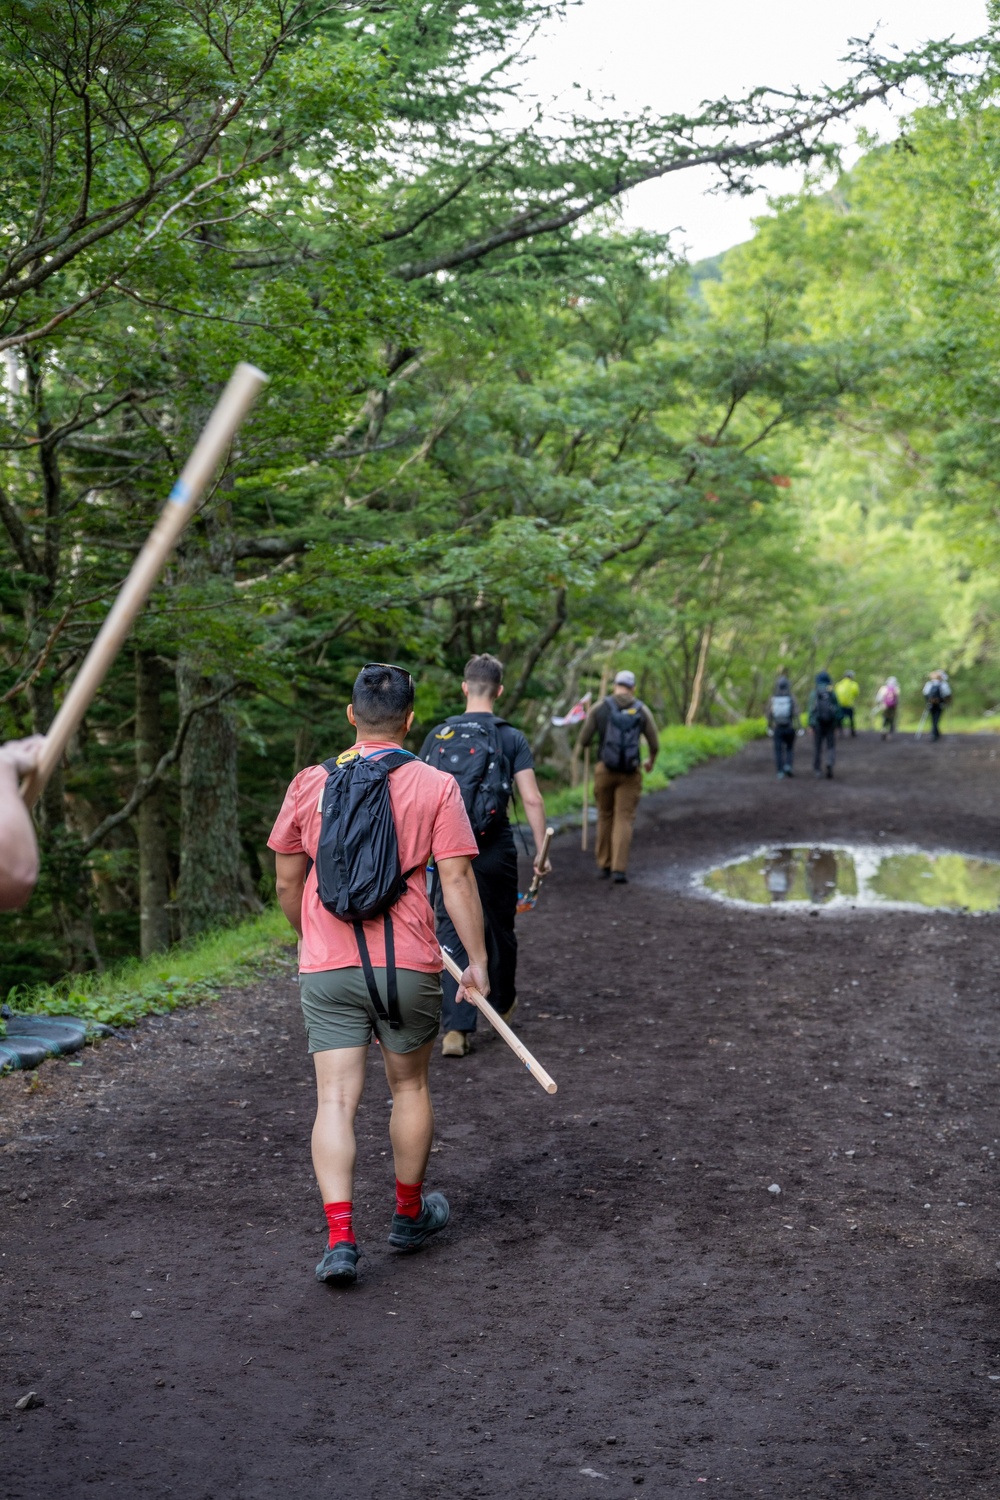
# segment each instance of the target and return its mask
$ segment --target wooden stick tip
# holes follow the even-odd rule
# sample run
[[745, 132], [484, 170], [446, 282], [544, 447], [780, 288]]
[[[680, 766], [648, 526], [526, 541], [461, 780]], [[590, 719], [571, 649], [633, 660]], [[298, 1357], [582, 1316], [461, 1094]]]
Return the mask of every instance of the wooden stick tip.
[[236, 366], [234, 370], [234, 376], [238, 375], [244, 378], [251, 377], [261, 384], [269, 383], [269, 377], [260, 368], [245, 361], [240, 361]]

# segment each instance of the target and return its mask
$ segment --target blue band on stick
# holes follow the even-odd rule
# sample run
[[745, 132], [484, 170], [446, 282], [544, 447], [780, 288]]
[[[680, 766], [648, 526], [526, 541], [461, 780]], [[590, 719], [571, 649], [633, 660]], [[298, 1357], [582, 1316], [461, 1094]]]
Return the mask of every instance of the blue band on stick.
[[183, 480], [179, 478], [172, 489], [168, 497], [169, 501], [182, 505], [187, 503], [190, 498], [191, 494], [190, 488]]

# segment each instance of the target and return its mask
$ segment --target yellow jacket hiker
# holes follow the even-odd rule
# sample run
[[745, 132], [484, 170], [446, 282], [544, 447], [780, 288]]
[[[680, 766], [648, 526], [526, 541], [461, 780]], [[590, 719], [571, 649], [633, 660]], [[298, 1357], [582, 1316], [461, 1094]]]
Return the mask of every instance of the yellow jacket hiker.
[[860, 692], [860, 688], [853, 671], [847, 671], [836, 684], [834, 690], [840, 709], [840, 722], [842, 730], [849, 725], [851, 737], [855, 737], [855, 706]]

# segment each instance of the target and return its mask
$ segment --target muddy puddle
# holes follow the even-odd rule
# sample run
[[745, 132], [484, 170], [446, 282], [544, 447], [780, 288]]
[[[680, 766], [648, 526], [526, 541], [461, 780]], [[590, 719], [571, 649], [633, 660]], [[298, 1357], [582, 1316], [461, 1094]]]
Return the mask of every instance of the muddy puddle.
[[935, 853], [909, 848], [890, 849], [857, 845], [766, 846], [750, 856], [712, 868], [696, 878], [696, 885], [718, 899], [752, 906], [794, 905], [811, 907], [926, 908], [941, 910], [988, 912], [1000, 909], [1000, 862], [953, 853]]

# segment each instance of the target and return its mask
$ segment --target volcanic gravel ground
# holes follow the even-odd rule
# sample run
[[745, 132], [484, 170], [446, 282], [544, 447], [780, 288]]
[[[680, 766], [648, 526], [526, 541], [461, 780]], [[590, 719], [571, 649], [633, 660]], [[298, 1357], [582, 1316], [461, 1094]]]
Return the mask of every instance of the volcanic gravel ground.
[[[842, 746], [836, 781], [775, 783], [766, 743], [699, 770], [643, 804], [630, 886], [598, 884], [572, 833], [556, 841], [556, 871], [534, 913], [522, 919], [521, 1033], [561, 1086], [548, 1098], [495, 1038], [464, 1060], [434, 1060], [437, 1136], [429, 1180], [452, 1200], [453, 1224], [423, 1252], [407, 1259], [386, 1248], [392, 1179], [386, 1139], [387, 1093], [375, 1053], [360, 1122], [357, 1212], [364, 1279], [349, 1293], [319, 1287], [312, 1272], [325, 1238], [307, 1152], [313, 1093], [291, 971], [89, 1050], [82, 1065], [46, 1064], [31, 1089], [17, 1076], [0, 1082], [0, 1489], [6, 1497], [319, 1497], [426, 1500], [442, 1497], [842, 1497], [998, 1497], [1000, 1383], [998, 917], [887, 912], [803, 914], [735, 909], [688, 892], [691, 871], [769, 840], [895, 840], [998, 856], [997, 742], [989, 737], [884, 744], [869, 735]], [[46, 1404], [18, 1413], [14, 1401], [32, 1389]]]

